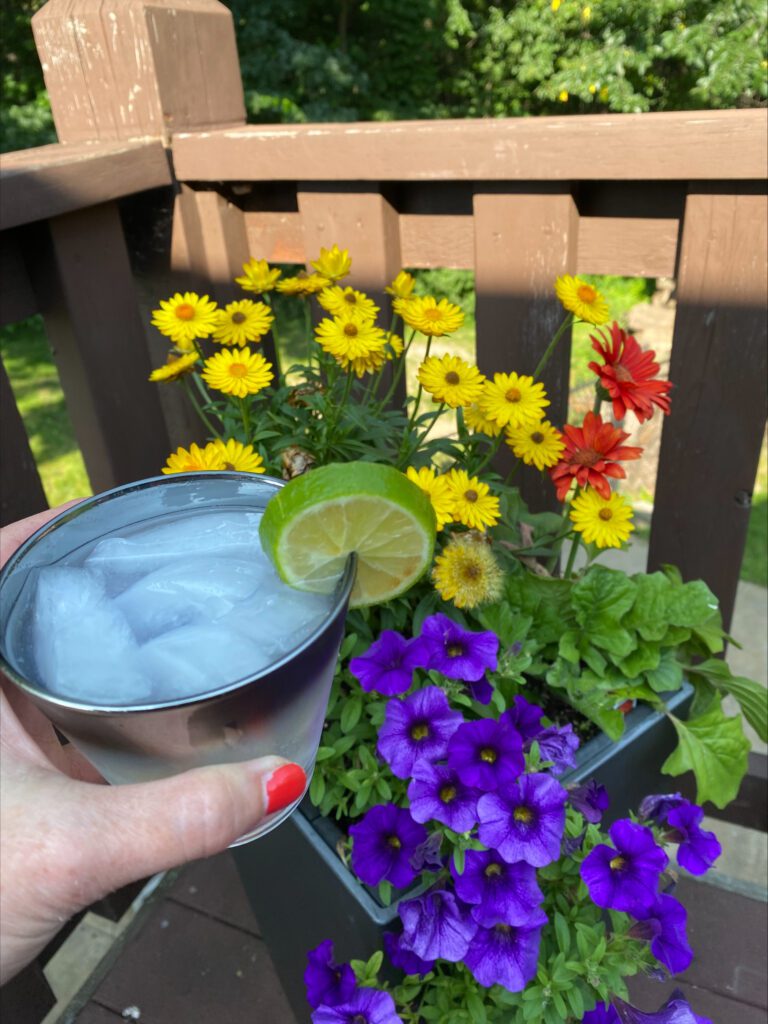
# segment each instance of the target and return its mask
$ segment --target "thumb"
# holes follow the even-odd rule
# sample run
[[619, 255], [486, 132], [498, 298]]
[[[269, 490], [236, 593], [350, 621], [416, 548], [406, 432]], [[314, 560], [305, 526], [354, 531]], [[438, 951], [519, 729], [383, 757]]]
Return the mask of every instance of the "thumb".
[[302, 796], [306, 786], [306, 775], [300, 766], [278, 757], [268, 757], [248, 762], [203, 767], [164, 779], [142, 784], [89, 787], [90, 810], [97, 813], [98, 842], [92, 842], [88, 858], [95, 862], [88, 865], [94, 885], [105, 892], [166, 869], [220, 852], [239, 838], [256, 828], [265, 817], [285, 808]]

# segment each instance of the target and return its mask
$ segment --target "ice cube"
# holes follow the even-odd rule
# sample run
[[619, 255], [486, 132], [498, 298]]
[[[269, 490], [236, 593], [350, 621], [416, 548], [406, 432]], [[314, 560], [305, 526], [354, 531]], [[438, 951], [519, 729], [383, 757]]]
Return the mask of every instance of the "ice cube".
[[74, 568], [51, 567], [39, 570], [33, 615], [33, 634], [35, 646], [35, 660], [40, 681], [53, 692], [72, 699], [110, 706], [140, 702], [151, 694], [151, 681], [141, 670], [138, 660], [138, 645], [123, 614], [108, 600], [102, 583], [85, 570]]
[[115, 604], [126, 617], [139, 640], [148, 639], [161, 633], [194, 622], [210, 621], [226, 614], [238, 603], [248, 598], [258, 589], [265, 570], [259, 562], [214, 556], [200, 557], [195, 554], [184, 561], [165, 566], [141, 578], [115, 599]]
[[262, 553], [258, 533], [261, 512], [221, 512], [193, 515], [149, 527], [124, 537], [108, 537], [98, 543], [88, 557], [85, 564], [88, 568], [101, 571], [110, 578], [133, 577], [148, 573], [176, 561], [209, 555], [224, 557], [256, 559], [267, 563], [266, 556]]
[[219, 625], [188, 625], [163, 634], [144, 644], [140, 651], [141, 664], [154, 683], [154, 695], [157, 700], [172, 700], [194, 695], [254, 675], [274, 659], [243, 635]]
[[275, 660], [296, 647], [327, 617], [331, 604], [328, 596], [299, 591], [289, 587], [280, 581], [275, 575], [274, 583], [270, 587], [265, 580], [252, 598], [235, 606], [222, 621], [228, 628], [233, 629], [253, 640], [262, 649], [270, 651]]

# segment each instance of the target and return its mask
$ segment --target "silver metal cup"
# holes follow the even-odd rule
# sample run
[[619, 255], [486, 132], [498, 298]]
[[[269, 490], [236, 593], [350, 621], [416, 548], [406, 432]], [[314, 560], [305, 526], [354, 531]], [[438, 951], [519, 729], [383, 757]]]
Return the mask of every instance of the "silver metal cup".
[[[273, 478], [229, 472], [210, 472], [157, 477], [107, 491], [63, 512], [30, 537], [11, 557], [0, 574], [0, 664], [8, 676], [83, 753], [110, 783], [147, 781], [208, 764], [243, 761], [274, 754], [300, 764], [310, 780], [317, 751], [355, 573], [355, 558], [351, 556], [332, 596], [329, 616], [282, 658], [247, 677], [219, 686], [214, 680], [206, 692], [174, 701], [121, 705], [118, 694], [97, 703], [66, 699], [40, 685], [31, 648], [31, 623], [19, 621], [22, 593], [34, 570], [69, 560], [83, 546], [142, 524], [172, 521], [187, 513], [226, 511], [260, 511], [283, 482]], [[269, 817], [254, 832], [238, 841], [244, 842], [269, 832], [296, 808], [298, 801]]]

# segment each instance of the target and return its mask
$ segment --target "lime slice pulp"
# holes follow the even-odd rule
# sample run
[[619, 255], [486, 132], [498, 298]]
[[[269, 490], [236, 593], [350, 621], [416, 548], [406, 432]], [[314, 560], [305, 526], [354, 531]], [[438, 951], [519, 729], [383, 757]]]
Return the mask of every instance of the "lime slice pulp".
[[284, 582], [303, 591], [330, 592], [342, 573], [350, 553], [356, 552], [358, 560], [357, 575], [349, 603], [353, 608], [388, 601], [409, 589], [431, 565], [436, 533], [435, 516], [427, 495], [393, 467], [365, 462], [326, 465], [296, 478], [276, 493], [267, 505], [259, 528], [262, 545]]

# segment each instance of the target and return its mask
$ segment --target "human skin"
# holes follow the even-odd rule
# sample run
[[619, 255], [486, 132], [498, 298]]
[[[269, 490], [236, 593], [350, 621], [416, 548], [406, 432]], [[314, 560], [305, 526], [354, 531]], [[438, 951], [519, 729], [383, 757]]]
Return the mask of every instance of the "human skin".
[[[49, 720], [16, 687], [0, 675], [0, 985], [12, 977], [38, 954], [70, 916], [123, 885], [185, 862], [218, 853], [257, 825], [264, 815], [290, 803], [303, 791], [304, 777], [300, 768], [274, 756], [243, 763], [203, 767], [161, 780], [135, 785], [108, 786], [93, 766], [71, 745], [62, 747]], [[0, 565], [30, 535], [66, 505], [5, 527], [0, 532]]]

